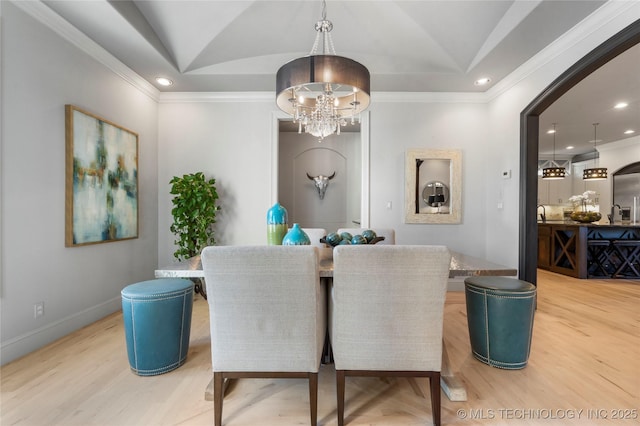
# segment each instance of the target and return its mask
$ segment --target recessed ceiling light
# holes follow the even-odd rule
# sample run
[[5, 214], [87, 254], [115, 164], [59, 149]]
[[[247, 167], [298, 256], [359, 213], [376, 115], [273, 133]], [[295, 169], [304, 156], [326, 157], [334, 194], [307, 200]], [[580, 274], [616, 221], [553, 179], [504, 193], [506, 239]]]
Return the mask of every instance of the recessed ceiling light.
[[484, 77], [486, 78], [481, 78], [475, 81], [474, 84], [478, 86], [480, 86], [488, 84], [491, 80], [490, 78]]
[[627, 130], [623, 133], [626, 134], [631, 134], [635, 133], [635, 131], [631, 129]]
[[157, 77], [156, 80], [157, 83], [163, 86], [169, 86], [173, 84], [173, 82], [167, 78], [163, 77]]
[[569, 150], [574, 149], [574, 146], [568, 146], [564, 149]]
[[617, 109], [622, 109], [627, 107], [628, 105], [628, 103], [624, 102], [619, 102], [613, 107]]

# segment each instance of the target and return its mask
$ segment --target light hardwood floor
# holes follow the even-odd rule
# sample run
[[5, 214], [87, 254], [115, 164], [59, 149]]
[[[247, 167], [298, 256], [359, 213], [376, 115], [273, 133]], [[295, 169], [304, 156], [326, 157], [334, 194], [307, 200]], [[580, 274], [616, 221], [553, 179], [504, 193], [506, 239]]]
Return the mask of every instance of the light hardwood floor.
[[[529, 364], [523, 370], [507, 371], [487, 366], [474, 359], [470, 352], [463, 292], [449, 292], [445, 309], [445, 336], [453, 369], [467, 386], [468, 402], [451, 402], [442, 393], [442, 420], [445, 425], [502, 424], [515, 425], [636, 425], [640, 420], [640, 282], [619, 280], [579, 280], [539, 270], [538, 302]], [[212, 425], [214, 403], [204, 400], [204, 391], [211, 378], [207, 303], [198, 296], [195, 301], [190, 348], [186, 364], [170, 373], [153, 377], [137, 377], [128, 368], [121, 314], [114, 314], [1, 368], [1, 425]], [[421, 425], [432, 424], [427, 379], [348, 378], [346, 392], [346, 421], [348, 425]], [[303, 380], [244, 379], [231, 384], [224, 402], [223, 424], [230, 426], [253, 425], [308, 425], [308, 384]], [[336, 425], [335, 372], [331, 365], [324, 365], [319, 373], [318, 425]], [[625, 415], [634, 419], [613, 419]]]

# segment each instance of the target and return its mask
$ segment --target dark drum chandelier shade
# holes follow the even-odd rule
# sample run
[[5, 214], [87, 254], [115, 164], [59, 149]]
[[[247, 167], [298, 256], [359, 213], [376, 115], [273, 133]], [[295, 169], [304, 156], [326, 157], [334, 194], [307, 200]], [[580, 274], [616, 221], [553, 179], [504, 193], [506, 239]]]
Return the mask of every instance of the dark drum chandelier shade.
[[[542, 179], [549, 180], [555, 180], [564, 179], [566, 175], [566, 169], [563, 167], [548, 167], [543, 169]], [[552, 164], [556, 165], [555, 161], [556, 139], [556, 123], [553, 123], [553, 160]]]
[[599, 153], [597, 150], [597, 127], [600, 123], [593, 123], [594, 129], [594, 148], [596, 152], [595, 154], [596, 156], [594, 162], [596, 167], [584, 169], [583, 174], [583, 180], [596, 181], [607, 180], [607, 168], [602, 168], [598, 167]]
[[[332, 23], [326, 19], [326, 4], [323, 0], [323, 10], [322, 19], [316, 23], [316, 38], [310, 55], [293, 60], [285, 64], [278, 70], [276, 78], [276, 103], [280, 109], [293, 117], [294, 123], [298, 124], [299, 134], [303, 130], [322, 140], [327, 136], [334, 133], [340, 134], [340, 128], [347, 124], [347, 117], [353, 123], [370, 104], [370, 74], [366, 67], [351, 59], [336, 55], [330, 33], [333, 27]], [[321, 35], [323, 42], [323, 54], [316, 54]]]

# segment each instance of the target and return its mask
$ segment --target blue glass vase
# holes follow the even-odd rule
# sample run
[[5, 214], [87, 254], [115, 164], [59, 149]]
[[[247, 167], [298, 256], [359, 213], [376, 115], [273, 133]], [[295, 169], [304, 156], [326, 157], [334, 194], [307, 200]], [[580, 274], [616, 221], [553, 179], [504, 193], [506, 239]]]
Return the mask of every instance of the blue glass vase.
[[282, 245], [282, 241], [288, 230], [288, 216], [287, 211], [283, 206], [277, 203], [267, 211], [267, 245]]
[[310, 239], [308, 236], [296, 222], [293, 226], [287, 233], [282, 240], [282, 245], [311, 245]]

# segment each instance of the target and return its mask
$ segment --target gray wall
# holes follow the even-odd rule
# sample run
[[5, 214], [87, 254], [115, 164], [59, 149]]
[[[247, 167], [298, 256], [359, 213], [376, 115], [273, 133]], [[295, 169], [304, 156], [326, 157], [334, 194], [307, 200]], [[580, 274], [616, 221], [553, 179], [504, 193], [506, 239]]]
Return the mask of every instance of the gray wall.
[[[2, 236], [1, 307], [2, 363], [4, 363], [119, 309], [121, 288], [132, 282], [152, 278], [157, 261], [157, 102], [10, 3], [2, 3], [2, 154], [1, 158]], [[65, 249], [65, 104], [72, 104], [139, 133], [139, 239]], [[35, 320], [33, 304], [45, 302], [45, 315]]]
[[[297, 221], [302, 227], [323, 228], [327, 233], [334, 232], [340, 228], [358, 226], [351, 221], [361, 222], [360, 208], [361, 204], [361, 137], [359, 132], [344, 132], [340, 135], [331, 135], [319, 143], [317, 138], [308, 134], [293, 132], [279, 132], [279, 165], [278, 200], [288, 211], [290, 225]], [[324, 197], [321, 201], [313, 181], [309, 180], [305, 173], [313, 176], [323, 174], [327, 176], [336, 171], [336, 175], [329, 183]]]
[[[158, 94], [123, 79], [118, 67], [104, 65], [85, 52], [7, 2], [2, 1], [2, 75], [0, 175], [1, 331], [3, 364], [119, 308], [119, 291], [128, 283], [152, 277], [156, 266], [172, 260], [174, 238], [169, 231], [171, 204], [169, 190], [170, 177], [200, 170], [217, 179], [222, 205], [216, 234], [220, 244], [263, 244], [266, 235], [265, 212], [276, 200], [277, 162], [277, 113], [272, 93], [246, 94]], [[446, 244], [453, 249], [513, 267], [517, 267], [519, 208], [519, 113], [562, 72], [602, 42], [640, 17], [640, 3], [609, 3], [485, 94], [459, 94], [373, 93], [368, 127], [369, 137], [369, 227], [395, 227], [399, 244]], [[76, 248], [64, 248], [64, 105], [70, 103], [84, 108], [140, 134], [140, 239]], [[411, 148], [456, 148], [462, 150], [463, 189], [463, 216], [461, 225], [431, 225], [403, 224], [404, 152]], [[33, 320], [33, 303], [45, 301], [45, 317]], [[512, 170], [512, 179], [501, 179], [502, 170]]]

